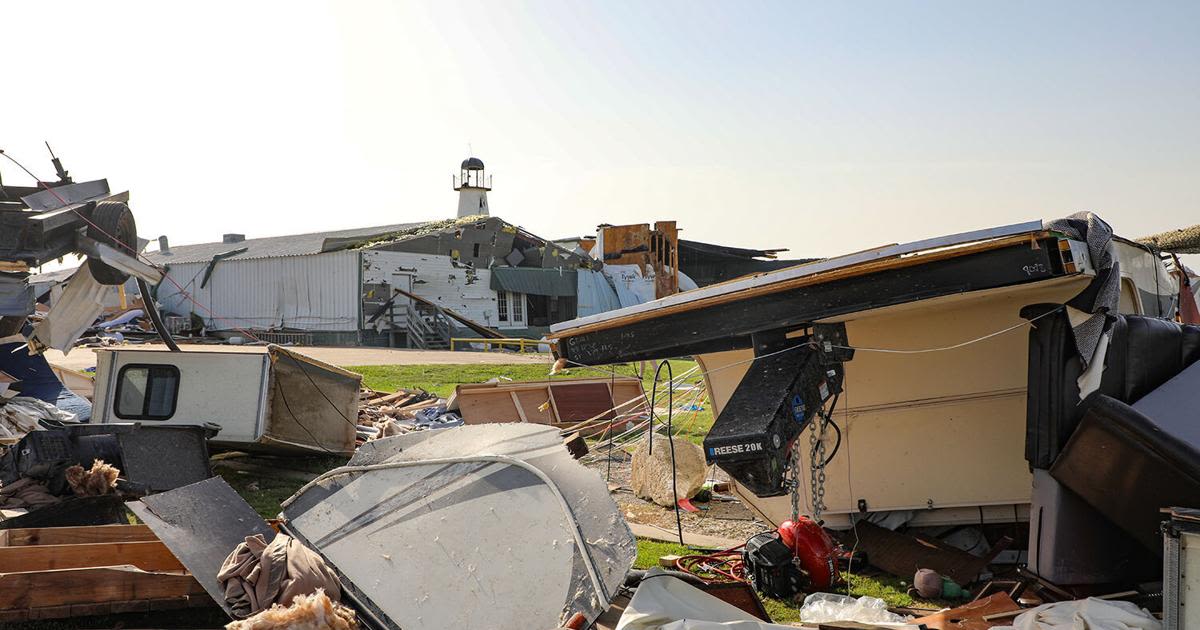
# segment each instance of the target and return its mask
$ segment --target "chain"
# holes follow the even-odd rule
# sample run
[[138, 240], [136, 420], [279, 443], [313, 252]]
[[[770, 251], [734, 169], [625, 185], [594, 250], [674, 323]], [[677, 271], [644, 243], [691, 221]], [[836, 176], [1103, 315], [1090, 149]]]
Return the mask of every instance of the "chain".
[[826, 507], [824, 501], [826, 476], [825, 469], [826, 452], [825, 437], [828, 422], [821, 411], [810, 423], [810, 480], [812, 495], [812, 516], [814, 520], [820, 522], [822, 514]]
[[786, 472], [785, 483], [791, 494], [791, 519], [793, 523], [798, 522], [800, 511], [800, 457], [801, 453], [800, 444], [800, 439], [795, 439], [793, 443]]

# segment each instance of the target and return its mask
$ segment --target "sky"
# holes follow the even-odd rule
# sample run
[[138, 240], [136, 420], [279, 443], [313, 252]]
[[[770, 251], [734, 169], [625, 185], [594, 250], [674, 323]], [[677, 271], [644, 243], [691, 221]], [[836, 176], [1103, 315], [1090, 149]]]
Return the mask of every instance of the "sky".
[[[0, 71], [10, 92], [0, 102], [0, 147], [47, 180], [54, 174], [42, 141], [48, 141], [78, 181], [107, 177], [114, 189], [129, 190], [141, 237], [168, 236], [172, 244], [214, 241], [230, 231], [255, 237], [447, 218], [457, 211], [451, 176], [469, 153], [482, 158], [493, 178], [492, 213], [548, 239], [594, 233], [595, 225], [677, 220], [684, 238], [754, 248], [789, 248], [793, 257], [825, 257], [891, 243], [1089, 210], [1099, 213], [1124, 236], [1136, 237], [1200, 222], [1200, 3], [1194, 2], [529, 2], [120, 2], [0, 2]], [[0, 174], [7, 184], [28, 184], [29, 178], [1, 159]]]

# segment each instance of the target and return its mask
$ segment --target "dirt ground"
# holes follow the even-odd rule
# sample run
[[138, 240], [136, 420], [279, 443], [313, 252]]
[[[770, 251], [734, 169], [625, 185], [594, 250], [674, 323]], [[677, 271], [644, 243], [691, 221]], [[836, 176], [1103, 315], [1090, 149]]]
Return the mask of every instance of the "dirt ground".
[[[549, 355], [500, 352], [435, 351], [427, 350], [358, 347], [325, 347], [313, 346], [294, 348], [299, 352], [333, 365], [423, 365], [480, 364], [493, 365], [550, 363]], [[89, 348], [76, 348], [66, 355], [57, 350], [49, 350], [44, 354], [50, 364], [80, 371], [96, 366], [95, 353]], [[206, 344], [179, 344], [183, 351], [230, 352], [262, 352], [262, 346], [245, 346]], [[144, 344], [124, 347], [166, 351], [162, 344]]]
[[[732, 541], [743, 542], [753, 535], [771, 528], [768, 524], [756, 518], [754, 514], [735, 498], [730, 495], [718, 495], [708, 502], [693, 501], [699, 512], [680, 511], [680, 522], [685, 533], [691, 533], [728, 539]], [[607, 480], [614, 499], [627, 520], [633, 523], [652, 525], [672, 531], [676, 529], [675, 511], [635, 496], [629, 486], [631, 469], [629, 455], [617, 448], [613, 452], [610, 468], [608, 460], [603, 458], [586, 464], [591, 468], [598, 471]], [[710, 468], [710, 479], [717, 481], [726, 481], [727, 477], [720, 469]], [[603, 453], [603, 446], [596, 446], [594, 452]]]

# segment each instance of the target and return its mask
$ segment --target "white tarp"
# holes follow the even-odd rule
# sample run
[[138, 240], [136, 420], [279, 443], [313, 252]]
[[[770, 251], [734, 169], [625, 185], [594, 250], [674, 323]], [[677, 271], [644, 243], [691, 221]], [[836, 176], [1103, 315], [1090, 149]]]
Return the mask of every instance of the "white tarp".
[[600, 475], [570, 458], [557, 429], [535, 424], [499, 423], [413, 433], [367, 442], [347, 465], [324, 474], [283, 504], [286, 531], [319, 553], [341, 574], [345, 596], [355, 601], [365, 617], [379, 621], [376, 627], [397, 627], [409, 630], [460, 628], [553, 628], [580, 612], [591, 622], [605, 611], [636, 557], [636, 543]]
[[676, 578], [655, 571], [648, 573], [639, 586], [617, 625], [616, 630], [788, 630], [790, 626], [766, 623], [739, 609]]
[[614, 289], [605, 275], [601, 272], [580, 268], [577, 273], [577, 310], [578, 316], [592, 315], [620, 308], [621, 304]]
[[[656, 300], [655, 278], [653, 270], [648, 268], [644, 276], [639, 265], [628, 265], [606, 264], [603, 269], [603, 273], [611, 280], [622, 308], [650, 302]], [[683, 292], [697, 289], [698, 285], [684, 273], [680, 272], [679, 277], [679, 291]]]
[[1162, 630], [1162, 623], [1145, 610], [1130, 602], [1104, 600], [1093, 598], [1083, 600], [1067, 601], [1047, 604], [1034, 608], [1016, 617], [1011, 627], [1017, 630]]

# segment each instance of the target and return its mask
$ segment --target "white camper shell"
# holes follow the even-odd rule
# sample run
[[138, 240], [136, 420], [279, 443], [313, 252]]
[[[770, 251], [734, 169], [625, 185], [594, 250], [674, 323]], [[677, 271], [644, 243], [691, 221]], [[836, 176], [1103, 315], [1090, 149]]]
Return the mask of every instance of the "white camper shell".
[[97, 349], [93, 423], [135, 422], [196, 425], [211, 423], [221, 428], [209, 444], [216, 447], [258, 452], [352, 454], [355, 449], [356, 424], [361, 375], [322, 362], [278, 345], [259, 347], [220, 346], [177, 352], [155, 347]]

